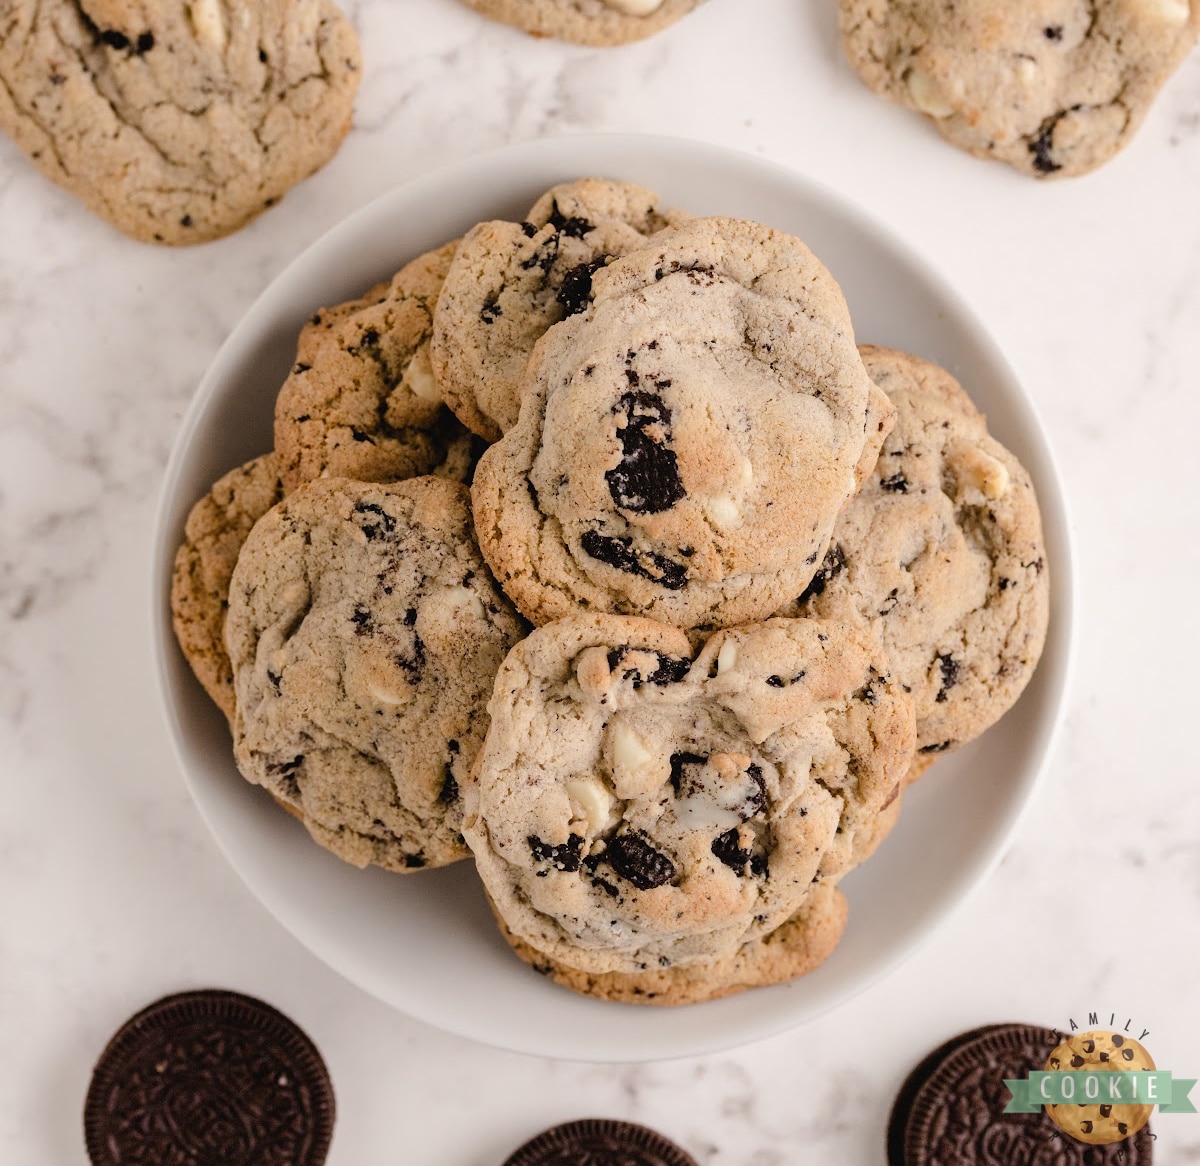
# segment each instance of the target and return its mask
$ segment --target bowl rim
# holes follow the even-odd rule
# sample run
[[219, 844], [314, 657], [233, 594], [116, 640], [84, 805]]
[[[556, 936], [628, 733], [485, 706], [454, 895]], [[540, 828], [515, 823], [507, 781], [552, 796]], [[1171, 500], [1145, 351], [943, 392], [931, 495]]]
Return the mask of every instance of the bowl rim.
[[[854, 201], [827, 183], [767, 158], [697, 139], [640, 133], [591, 133], [556, 135], [487, 150], [429, 170], [375, 197], [307, 244], [260, 292], [212, 357], [181, 420], [162, 479], [155, 511], [150, 563], [154, 600], [150, 606], [151, 640], [157, 688], [173, 752], [188, 791], [220, 852], [262, 907], [315, 956], [348, 981], [415, 1020], [469, 1040], [528, 1055], [592, 1063], [634, 1063], [710, 1054], [782, 1033], [830, 1012], [889, 976], [961, 911], [1005, 855], [1043, 783], [1060, 738], [1077, 656], [1077, 586], [1073, 529], [1061, 474], [1038, 409], [998, 345], [964, 297], [917, 251]], [[390, 207], [432, 195], [449, 183], [474, 183], [496, 168], [533, 167], [577, 154], [600, 155], [606, 168], [618, 169], [617, 156], [686, 156], [696, 164], [738, 169], [747, 181], [757, 176], [788, 186], [841, 216], [854, 230], [889, 250], [970, 328], [970, 339], [999, 377], [1038, 464], [1034, 473], [1047, 548], [1052, 547], [1050, 630], [1038, 671], [1053, 707], [1048, 726], [1039, 729], [1035, 763], [1022, 774], [1021, 792], [998, 817], [988, 846], [967, 863], [953, 893], [867, 971], [827, 992], [821, 1002], [797, 1015], [751, 1025], [748, 1032], [695, 1033], [669, 1047], [608, 1048], [573, 1051], [558, 1038], [498, 1039], [451, 1019], [408, 1008], [387, 996], [361, 969], [352, 970], [294, 911], [269, 899], [251, 877], [203, 799], [193, 771], [186, 728], [173, 692], [172, 672], [181, 657], [172, 629], [170, 588], [173, 560], [191, 500], [181, 507], [180, 488], [195, 434], [215, 394], [261, 329], [259, 319], [278, 290], [296, 281], [326, 251], [353, 237]], [[588, 1000], [589, 1004], [607, 1008], [637, 1008], [641, 1015], [658, 1010]], [[714, 1008], [715, 1003], [688, 1006], [688, 1012]]]

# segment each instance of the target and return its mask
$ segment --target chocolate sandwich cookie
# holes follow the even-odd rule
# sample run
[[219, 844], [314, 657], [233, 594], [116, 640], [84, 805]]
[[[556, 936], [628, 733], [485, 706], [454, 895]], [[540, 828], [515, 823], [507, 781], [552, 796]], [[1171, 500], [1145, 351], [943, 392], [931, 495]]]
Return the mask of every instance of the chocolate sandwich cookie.
[[1122, 1166], [1146, 1166], [1151, 1162], [1152, 1144], [1146, 1128], [1126, 1141], [1105, 1146], [1091, 1146], [1064, 1135], [1044, 1113], [1004, 1114], [1010, 1096], [1004, 1078], [1023, 1078], [1031, 1071], [1043, 1069], [1063, 1037], [1053, 1030], [1024, 1024], [1009, 1023], [985, 1026], [951, 1039], [922, 1060], [902, 1085], [892, 1111], [887, 1134], [888, 1166], [936, 1166], [951, 1162], [964, 1166], [1011, 1166], [1015, 1162], [1052, 1163], [1056, 1166], [1100, 1166], [1121, 1161]]
[[637, 1124], [611, 1119], [583, 1119], [551, 1128], [518, 1148], [505, 1162], [504, 1166], [592, 1166], [696, 1166], [695, 1160], [674, 1143], [655, 1131]]
[[253, 1163], [257, 1166], [320, 1166], [327, 1157], [335, 1115], [335, 1099], [326, 1066], [312, 1041], [288, 1018], [261, 1000], [229, 991], [208, 989], [167, 996], [133, 1016], [111, 1039], [94, 1069], [84, 1108], [85, 1142], [93, 1166], [127, 1166], [132, 1163], [153, 1163], [157, 1166], [203, 1166], [210, 1163]]

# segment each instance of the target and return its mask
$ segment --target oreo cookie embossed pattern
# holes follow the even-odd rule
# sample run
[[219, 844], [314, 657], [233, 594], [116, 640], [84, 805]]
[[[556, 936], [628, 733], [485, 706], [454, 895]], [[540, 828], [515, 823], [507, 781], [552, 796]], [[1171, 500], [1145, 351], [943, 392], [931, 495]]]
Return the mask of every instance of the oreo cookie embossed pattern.
[[207, 1166], [211, 1163], [249, 1164], [256, 1166], [321, 1166], [328, 1153], [335, 1116], [334, 1094], [327, 1070], [314, 1044], [290, 1019], [260, 1000], [228, 991], [200, 990], [165, 997], [131, 1018], [112, 1038], [93, 1071], [84, 1111], [85, 1141], [93, 1166]]
[[1064, 1135], [1042, 1110], [1032, 1114], [1004, 1114], [1010, 1095], [1004, 1084], [1005, 1078], [1024, 1078], [1031, 1071], [1045, 1069], [1048, 1057], [1063, 1038], [1061, 1033], [1035, 1026], [1009, 1023], [985, 1026], [952, 1039], [925, 1058], [903, 1084], [893, 1108], [887, 1133], [888, 1166], [1092, 1166], [1149, 1166], [1152, 1160], [1152, 1142], [1147, 1128], [1125, 1141], [1102, 1146], [1088, 1145]]
[[551, 1128], [520, 1147], [505, 1162], [502, 1166], [696, 1166], [695, 1160], [674, 1143], [649, 1128], [629, 1122], [607, 1119], [584, 1119]]

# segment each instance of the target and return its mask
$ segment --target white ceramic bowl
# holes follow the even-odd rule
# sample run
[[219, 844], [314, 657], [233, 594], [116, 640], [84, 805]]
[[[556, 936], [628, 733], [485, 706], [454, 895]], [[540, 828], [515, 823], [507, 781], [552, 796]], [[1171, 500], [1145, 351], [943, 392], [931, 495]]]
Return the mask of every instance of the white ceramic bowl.
[[[189, 789], [224, 854], [259, 899], [305, 946], [351, 981], [398, 1009], [435, 1026], [494, 1045], [541, 1055], [598, 1061], [636, 1061], [705, 1053], [779, 1033], [843, 1002], [893, 967], [937, 926], [998, 861], [1047, 761], [1064, 702], [1070, 654], [1072, 615], [1071, 558], [1060, 483], [1037, 415], [995, 345], [956, 294], [887, 232], [820, 186], [757, 158], [693, 142], [625, 135], [553, 139], [506, 148], [425, 176], [371, 203], [314, 244], [266, 289], [221, 349], [185, 417], [166, 475], [155, 545], [155, 636], [165, 710]], [[408, 877], [350, 867], [313, 845], [303, 828], [238, 775], [223, 718], [193, 678], [172, 636], [168, 601], [172, 560], [188, 509], [220, 474], [271, 447], [273, 400], [292, 363], [298, 328], [315, 309], [355, 296], [412, 258], [488, 218], [520, 218], [545, 187], [585, 174], [637, 181], [691, 212], [752, 218], [801, 236], [837, 277], [850, 304], [857, 338], [913, 351], [954, 371], [989, 418], [991, 429], [1028, 467], [1040, 495], [1053, 590], [1050, 634], [1039, 669], [1017, 706], [978, 742], [941, 761], [908, 795], [899, 825], [879, 853], [842, 883], [850, 903], [849, 925], [840, 947], [820, 970], [795, 982], [681, 1010], [618, 1005], [579, 997], [544, 980], [512, 955], [495, 928], [470, 862]]]

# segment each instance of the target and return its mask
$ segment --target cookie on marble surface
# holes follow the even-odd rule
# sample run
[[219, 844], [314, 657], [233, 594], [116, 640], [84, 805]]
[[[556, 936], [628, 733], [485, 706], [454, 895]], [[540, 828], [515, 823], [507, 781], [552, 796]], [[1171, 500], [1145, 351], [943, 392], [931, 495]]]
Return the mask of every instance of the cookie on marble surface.
[[515, 26], [535, 36], [554, 37], [583, 44], [604, 47], [623, 44], [653, 35], [680, 19], [697, 6], [703, 0], [463, 0], [467, 4], [487, 17]]
[[517, 421], [524, 369], [536, 341], [556, 322], [587, 307], [592, 273], [608, 259], [642, 246], [648, 236], [685, 217], [681, 212], [661, 208], [656, 194], [633, 184], [596, 179], [583, 179], [554, 186], [537, 200], [524, 223], [493, 221], [478, 224], [467, 233], [449, 270], [435, 319], [431, 354], [438, 387], [450, 408], [469, 429], [492, 442]]
[[[1143, 1045], [1134, 1038], [1105, 1029], [1072, 1034], [1050, 1053], [1045, 1066], [1045, 1070], [1092, 1070], [1143, 1071], [1156, 1069], [1155, 1062]], [[1104, 1104], [1099, 1102], [1092, 1104], [1066, 1104], [1045, 1106], [1052, 1121], [1072, 1138], [1088, 1144], [1103, 1145], [1120, 1142], [1134, 1135], [1148, 1123], [1153, 1111], [1153, 1104]]]
[[976, 738], [1013, 704], [1034, 672], [1044, 644], [1049, 612], [1049, 583], [1039, 510], [1030, 476], [1010, 452], [988, 435], [986, 421], [954, 378], [935, 364], [889, 349], [863, 345], [862, 354], [869, 373], [895, 406], [898, 415], [871, 477], [838, 520], [828, 553], [807, 589], [780, 614], [867, 621], [877, 626], [897, 676], [916, 699], [919, 756], [934, 757]]
[[195, 676], [232, 725], [235, 702], [232, 666], [223, 640], [230, 582], [241, 549], [255, 523], [282, 498], [282, 489], [274, 454], [265, 454], [224, 475], [193, 507], [186, 520], [184, 538], [176, 553], [172, 579], [171, 604], [174, 633]]
[[512, 650], [496, 678], [488, 736], [464, 795], [464, 833], [495, 909], [515, 936], [555, 963], [587, 973], [640, 973], [716, 962], [742, 976], [737, 954], [747, 944], [764, 939], [795, 915], [818, 884], [837, 881], [876, 840], [876, 820], [894, 796], [912, 756], [915, 731], [911, 700], [889, 676], [887, 658], [869, 630], [814, 620], [777, 620], [716, 633], [694, 654], [685, 632], [647, 619], [596, 614], [573, 616], [537, 630]]
[[468, 854], [459, 834], [459, 792], [487, 729], [486, 703], [497, 668], [524, 627], [493, 583], [474, 544], [466, 487], [442, 478], [424, 477], [387, 485], [326, 478], [303, 485], [259, 521], [246, 541], [232, 579], [226, 637], [236, 685], [235, 756], [243, 775], [301, 811], [315, 839], [349, 862], [401, 871], [445, 864]]
[[722, 626], [764, 618], [807, 585], [825, 553], [835, 518], [854, 492], [866, 434], [871, 382], [855, 347], [849, 312], [835, 280], [799, 239], [749, 221], [699, 219], [661, 233], [643, 247], [595, 272], [591, 307], [553, 327], [538, 345], [528, 367], [519, 421], [482, 457], [472, 491], [481, 548], [507, 593], [535, 624], [584, 608], [648, 616], [683, 627]]
[[842, 890], [827, 882], [816, 885], [796, 914], [766, 936], [746, 943], [735, 951], [716, 960], [679, 967], [652, 968], [639, 972], [591, 973], [575, 969], [541, 953], [515, 935], [496, 914], [501, 931], [515, 953], [541, 975], [577, 993], [615, 1002], [675, 1006], [714, 1000], [754, 988], [784, 983], [812, 972], [832, 954], [844, 931], [848, 909]]
[[457, 243], [451, 243], [409, 262], [384, 289], [374, 288], [362, 298], [318, 313], [301, 329], [296, 361], [277, 398], [274, 419], [275, 446], [286, 492], [318, 477], [346, 477], [364, 481], [393, 481], [430, 473], [446, 456], [447, 440], [459, 434], [459, 426], [446, 414], [430, 366], [429, 347], [434, 309]]
[[1016, 5], [999, 0], [840, 0], [842, 36], [846, 54], [865, 83], [876, 93], [928, 115], [945, 138], [976, 156], [999, 159], [1034, 177], [1084, 174], [1105, 162], [1132, 138], [1159, 90], [1195, 43], [1200, 26], [1200, 0], [1037, 0]]
[[123, 0], [9, 0], [0, 11], [0, 124], [46, 176], [83, 200], [88, 207], [134, 239], [178, 245], [208, 241], [238, 229], [331, 158], [349, 127], [360, 71], [359, 45], [352, 25], [330, 0], [277, 0], [231, 9], [215, 0], [127, 2]]

